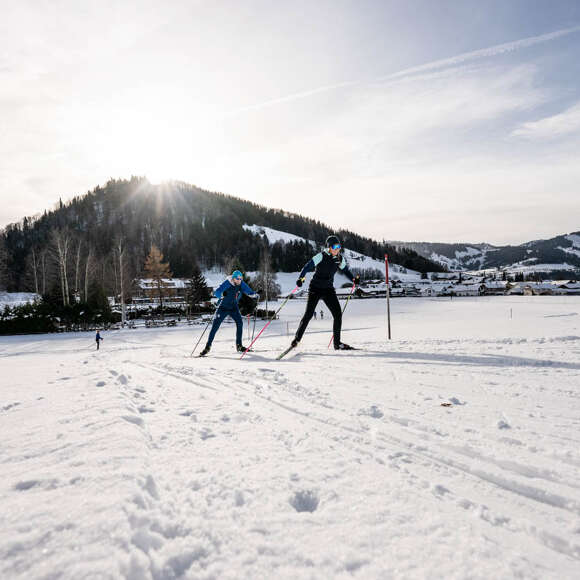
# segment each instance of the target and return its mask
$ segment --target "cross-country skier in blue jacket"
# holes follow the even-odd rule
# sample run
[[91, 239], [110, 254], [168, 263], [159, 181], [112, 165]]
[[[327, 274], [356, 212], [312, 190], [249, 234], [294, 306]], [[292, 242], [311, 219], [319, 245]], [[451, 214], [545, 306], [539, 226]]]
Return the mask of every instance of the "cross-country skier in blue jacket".
[[224, 319], [229, 315], [236, 323], [236, 347], [239, 353], [247, 350], [242, 344], [242, 338], [243, 324], [241, 315], [238, 304], [240, 298], [243, 293], [254, 299], [258, 299], [258, 294], [253, 291], [243, 280], [243, 273], [236, 269], [214, 292], [214, 296], [220, 300], [218, 308], [215, 315], [213, 324], [205, 348], [201, 351], [200, 356], [204, 356], [208, 354], [215, 336]]

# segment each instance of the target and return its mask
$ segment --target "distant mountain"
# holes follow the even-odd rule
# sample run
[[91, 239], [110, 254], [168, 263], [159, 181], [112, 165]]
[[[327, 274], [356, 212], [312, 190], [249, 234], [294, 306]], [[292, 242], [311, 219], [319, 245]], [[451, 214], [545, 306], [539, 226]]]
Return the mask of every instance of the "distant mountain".
[[[113, 180], [65, 203], [61, 202], [52, 210], [7, 226], [0, 234], [0, 252], [4, 257], [0, 262], [0, 285], [11, 291], [29, 290], [42, 293], [64, 276], [62, 267], [67, 270], [70, 292], [89, 286], [86, 280], [90, 275], [91, 283], [97, 283], [110, 295], [115, 292], [119, 276], [117, 250], [121, 239], [124, 253], [125, 280], [134, 278], [142, 272], [145, 260], [153, 244], [160, 248], [175, 277], [190, 277], [198, 266], [205, 269], [233, 265], [246, 270], [257, 270], [266, 250], [274, 271], [293, 272], [299, 270], [330, 233], [337, 233], [346, 248], [372, 259], [382, 260], [385, 253], [389, 254], [392, 263], [418, 272], [441, 271], [443, 267], [407, 248], [399, 248], [344, 230], [334, 232], [323, 223], [278, 209], [272, 209], [224, 194], [210, 192], [182, 182], [154, 185], [144, 178], [134, 177], [129, 180]], [[243, 226], [253, 224], [294, 235], [272, 243], [258, 233]], [[56, 264], [55, 255], [60, 252], [62, 263]], [[59, 236], [60, 251], [56, 246], [56, 232]]]
[[419, 254], [442, 265], [451, 270], [462, 270], [466, 271], [496, 268], [504, 270], [510, 274], [535, 272], [545, 274], [566, 273], [580, 273], [580, 231], [569, 234], [562, 235], [546, 240], [537, 240], [514, 246], [496, 246], [484, 243], [474, 244], [454, 244], [419, 242], [403, 242], [397, 241], [389, 242], [398, 247], [404, 247], [414, 250]]

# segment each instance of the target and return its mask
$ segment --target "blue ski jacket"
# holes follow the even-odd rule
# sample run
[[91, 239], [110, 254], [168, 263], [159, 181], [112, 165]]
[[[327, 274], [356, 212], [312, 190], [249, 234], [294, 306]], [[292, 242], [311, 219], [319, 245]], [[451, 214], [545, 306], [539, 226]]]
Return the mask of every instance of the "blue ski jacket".
[[239, 286], [234, 283], [230, 275], [218, 288], [214, 290], [214, 296], [219, 299], [222, 299], [219, 309], [228, 310], [234, 310], [238, 308], [238, 303], [243, 293], [253, 298], [257, 297], [257, 295], [243, 280]]

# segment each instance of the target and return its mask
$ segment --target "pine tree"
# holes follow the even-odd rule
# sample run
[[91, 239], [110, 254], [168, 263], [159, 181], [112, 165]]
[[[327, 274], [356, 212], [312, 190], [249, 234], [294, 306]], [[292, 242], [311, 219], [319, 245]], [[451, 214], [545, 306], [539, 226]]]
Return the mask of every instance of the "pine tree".
[[155, 283], [160, 302], [161, 314], [163, 317], [163, 298], [166, 294], [166, 284], [165, 280], [173, 278], [170, 269], [169, 264], [163, 262], [164, 258], [160, 250], [153, 244], [144, 266], [144, 271]]
[[187, 300], [191, 308], [195, 309], [196, 305], [202, 302], [210, 300], [211, 294], [205, 278], [197, 264], [194, 267], [192, 276], [187, 285], [188, 286], [187, 293]]

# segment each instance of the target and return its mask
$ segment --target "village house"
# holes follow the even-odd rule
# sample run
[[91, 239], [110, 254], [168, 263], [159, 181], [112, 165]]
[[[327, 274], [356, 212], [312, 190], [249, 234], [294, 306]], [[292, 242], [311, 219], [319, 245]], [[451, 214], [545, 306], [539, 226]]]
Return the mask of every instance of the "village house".
[[[172, 278], [170, 279], [162, 279], [164, 300], [170, 302], [181, 301], [185, 300], [188, 279]], [[158, 298], [158, 293], [157, 282], [153, 279], [144, 279], [137, 280], [137, 301], [148, 301], [155, 302]]]
[[563, 294], [564, 292], [559, 289], [558, 286], [548, 281], [543, 282], [527, 282], [523, 283], [523, 295], [546, 295]]
[[580, 295], [580, 282], [573, 280], [567, 280], [565, 281], [556, 281], [553, 283], [557, 286], [561, 293], [569, 295]]
[[481, 284], [457, 284], [452, 287], [451, 291], [453, 295], [458, 296], [478, 296], [482, 294], [484, 286]]
[[483, 294], [488, 295], [506, 295], [513, 285], [509, 281], [499, 281], [487, 281], [483, 283]]

